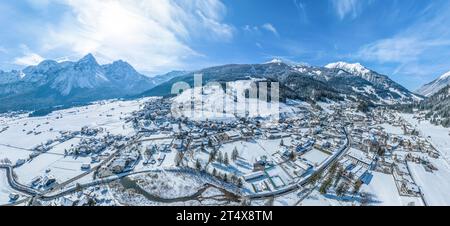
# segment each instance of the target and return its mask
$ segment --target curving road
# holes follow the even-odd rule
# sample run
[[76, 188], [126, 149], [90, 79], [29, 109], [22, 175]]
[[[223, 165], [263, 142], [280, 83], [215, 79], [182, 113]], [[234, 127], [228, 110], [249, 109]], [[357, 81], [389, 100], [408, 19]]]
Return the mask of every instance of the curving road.
[[[61, 189], [73, 182], [89, 174], [94, 170], [112, 160], [112, 159], [118, 151], [111, 155], [107, 159], [97, 166], [86, 172], [59, 185], [50, 191], [43, 193], [25, 185], [19, 183], [13, 176], [13, 167], [5, 164], [0, 164], [0, 168], [6, 169], [8, 182], [12, 188], [27, 195], [39, 198], [40, 200], [48, 201], [59, 198], [77, 191], [81, 188], [86, 188], [108, 183], [134, 174], [142, 173], [144, 172], [130, 172], [112, 176], [107, 178], [97, 180], [77, 186], [73, 186], [54, 195], [48, 195], [51, 193]], [[305, 185], [309, 183], [310, 175], [300, 181], [283, 189], [273, 192], [261, 194], [248, 195], [247, 198], [254, 199], [260, 199], [284, 195], [302, 188]], [[346, 128], [342, 128], [347, 138], [347, 141], [344, 147], [319, 168], [316, 172], [322, 172], [326, 170], [350, 149], [351, 139], [347, 132]], [[12, 204], [13, 205], [17, 205], [25, 202], [29, 200], [28, 198]], [[145, 172], [156, 171], [158, 170], [149, 170]]]
[[7, 164], [0, 164], [0, 168], [5, 169], [6, 171], [6, 175], [8, 183], [13, 189], [22, 193], [33, 196], [36, 195], [40, 194], [40, 192], [32, 188], [22, 184], [15, 179], [14, 174], [13, 168], [11, 165]]
[[[310, 174], [310, 175], [298, 182], [292, 185], [277, 191], [267, 193], [250, 195], [249, 194], [248, 198], [257, 200], [267, 198], [280, 196], [296, 191], [300, 189], [304, 186], [309, 183], [309, 179], [314, 174]], [[328, 169], [333, 163], [337, 161], [350, 149], [351, 145], [351, 138], [348, 133], [346, 128], [344, 126], [343, 130], [346, 136], [347, 140], [347, 141], [344, 147], [336, 154], [325, 162], [320, 168], [315, 171], [315, 173], [319, 173], [324, 171]]]

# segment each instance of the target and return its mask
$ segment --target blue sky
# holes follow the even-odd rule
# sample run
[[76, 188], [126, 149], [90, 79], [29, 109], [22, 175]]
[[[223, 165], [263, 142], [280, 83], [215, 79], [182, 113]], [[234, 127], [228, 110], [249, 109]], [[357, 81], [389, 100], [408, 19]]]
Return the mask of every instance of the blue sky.
[[359, 62], [372, 69], [385, 74], [406, 87], [413, 90], [450, 70], [450, 1], [445, 0], [223, 0], [41, 0], [0, 1], [0, 70], [20, 69], [25, 65], [36, 64], [44, 59], [75, 60], [88, 53], [93, 53], [102, 64], [119, 59], [127, 60], [140, 71], [147, 74], [155, 74], [177, 69], [193, 70], [209, 66], [231, 63], [261, 63], [277, 58], [320, 66], [337, 61]]

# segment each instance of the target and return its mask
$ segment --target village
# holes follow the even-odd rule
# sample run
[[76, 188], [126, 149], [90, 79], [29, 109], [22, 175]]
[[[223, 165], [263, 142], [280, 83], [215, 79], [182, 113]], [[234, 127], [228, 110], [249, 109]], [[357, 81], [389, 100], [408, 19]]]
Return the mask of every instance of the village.
[[[307, 203], [312, 194], [319, 193], [331, 203], [335, 201], [349, 205], [369, 205], [384, 201], [372, 197], [367, 193], [377, 191], [372, 182], [378, 178], [391, 178], [393, 186], [390, 195], [401, 201], [403, 205], [427, 205], [427, 199], [411, 168], [419, 166], [431, 174], [440, 170], [432, 161], [442, 158], [428, 139], [421, 136], [418, 130], [394, 111], [383, 107], [367, 113], [358, 112], [356, 104], [350, 102], [342, 103], [329, 102], [320, 105], [292, 102], [287, 104], [289, 112], [280, 114], [280, 118], [275, 121], [269, 117], [237, 117], [233, 120], [191, 120], [187, 117], [174, 117], [171, 113], [171, 100], [167, 98], [154, 98], [134, 103], [127, 114], [117, 105], [111, 113], [102, 116], [106, 120], [117, 119], [113, 131], [106, 126], [82, 126], [77, 130], [61, 130], [46, 122], [32, 126], [34, 130], [22, 129], [27, 136], [39, 136], [44, 130], [56, 134], [53, 138], [40, 142], [28, 150], [26, 155], [2, 159], [2, 168], [14, 170], [14, 183], [27, 188], [25, 192], [14, 191], [8, 194], [10, 204], [21, 204], [38, 202], [56, 205], [93, 203], [86, 198], [85, 191], [90, 191], [90, 197], [98, 191], [97, 198], [107, 195], [94, 203], [116, 205], [119, 194], [112, 194], [108, 184], [126, 177], [132, 178], [138, 174], [165, 172], [187, 173], [199, 177], [200, 181], [219, 188], [225, 193], [234, 194], [242, 199], [228, 203], [235, 206], [244, 201], [255, 204], [268, 199], [290, 197], [295, 193], [295, 204]], [[44, 156], [56, 157], [55, 163], [41, 167]], [[31, 167], [40, 165], [39, 170], [29, 174]], [[9, 131], [7, 126], [2, 128], [2, 133]], [[118, 130], [128, 132], [117, 134]], [[55, 114], [56, 119], [63, 114]], [[108, 104], [118, 104], [114, 101]], [[67, 174], [67, 169], [73, 173]], [[21, 126], [28, 126], [26, 122]]]

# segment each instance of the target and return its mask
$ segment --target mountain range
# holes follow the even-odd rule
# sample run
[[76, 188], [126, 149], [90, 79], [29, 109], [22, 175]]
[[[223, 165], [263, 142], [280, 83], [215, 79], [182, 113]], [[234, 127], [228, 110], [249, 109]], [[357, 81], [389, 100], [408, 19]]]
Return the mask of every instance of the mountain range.
[[428, 110], [430, 110], [429, 111], [428, 115], [432, 122], [436, 124], [440, 124], [446, 127], [450, 127], [450, 85], [448, 85], [442, 89], [423, 102], [421, 104], [422, 108]]
[[120, 60], [114, 62], [110, 64], [100, 65], [91, 53], [76, 62], [58, 62], [51, 60], [46, 60], [35, 66], [30, 66], [20, 71], [16, 71], [6, 72], [0, 71], [0, 100], [2, 104], [0, 107], [0, 112], [20, 110], [37, 110], [59, 105], [68, 105], [81, 104], [97, 100], [124, 97], [135, 95], [143, 92], [185, 72], [178, 71], [150, 78], [139, 73], [127, 62]]
[[436, 93], [437, 93], [442, 89], [449, 85], [450, 85], [450, 71], [449, 71], [433, 81], [425, 85], [415, 92], [424, 96], [429, 97]]
[[307, 101], [352, 99], [380, 105], [415, 102], [424, 99], [419, 95], [415, 94], [393, 81], [387, 76], [378, 73], [365, 67], [358, 63], [335, 62], [322, 67], [288, 63], [277, 59], [261, 64], [235, 64], [212, 67], [192, 72], [176, 71], [153, 77], [148, 77], [139, 73], [127, 62], [120, 60], [104, 65], [100, 65], [91, 53], [76, 62], [59, 62], [48, 60], [42, 62], [36, 66], [31, 66], [19, 71], [4, 72], [0, 70], [0, 112], [19, 110], [37, 110], [54, 106], [81, 104], [97, 100], [116, 98], [171, 95], [172, 84], [182, 81], [193, 85], [194, 74], [203, 74], [203, 84], [210, 82], [227, 82], [254, 78], [262, 80], [280, 82], [281, 99], [298, 99]]
[[386, 76], [366, 68], [359, 64], [353, 64], [342, 62], [330, 64], [324, 67], [317, 67], [305, 65], [298, 65], [286, 63], [281, 60], [275, 59], [264, 64], [236, 64], [213, 67], [204, 69], [177, 77], [159, 85], [142, 94], [142, 96], [165, 95], [170, 95], [172, 86], [176, 82], [186, 82], [193, 86], [193, 74], [203, 74], [203, 84], [210, 82], [226, 82], [240, 80], [247, 80], [251, 78], [262, 79], [279, 82], [281, 89], [281, 98], [299, 99], [309, 101], [325, 99], [340, 100], [347, 96], [353, 98], [370, 102], [374, 104], [391, 104], [418, 101], [423, 98], [418, 95], [416, 95], [390, 79]]

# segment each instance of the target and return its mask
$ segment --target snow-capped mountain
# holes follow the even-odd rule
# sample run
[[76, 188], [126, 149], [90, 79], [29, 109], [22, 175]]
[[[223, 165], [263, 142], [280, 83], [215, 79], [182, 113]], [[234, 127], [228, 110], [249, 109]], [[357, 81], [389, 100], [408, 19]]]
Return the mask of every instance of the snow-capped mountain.
[[445, 87], [449, 85], [450, 85], [450, 71], [449, 71], [430, 83], [427, 84], [420, 88], [421, 89], [416, 90], [417, 93], [422, 95], [425, 96], [429, 97], [438, 92]]
[[[395, 86], [396, 86], [396, 83], [391, 80], [388, 76], [382, 75], [365, 67], [359, 63], [335, 62], [337, 63], [331, 63], [325, 66], [325, 68], [332, 69], [340, 69], [345, 71], [353, 75], [359, 76], [360, 77], [376, 85], [383, 86], [386, 88], [388, 88], [395, 84]], [[400, 92], [404, 92], [406, 90], [401, 89]], [[394, 88], [400, 88], [400, 87], [391, 87]]]
[[138, 73], [132, 66], [125, 62], [120, 60], [110, 64], [100, 66], [92, 54], [88, 54], [77, 62], [65, 62], [59, 63], [52, 60], [46, 60], [35, 66], [31, 66], [26, 68], [21, 71], [3, 72], [0, 73], [0, 101], [2, 102], [1, 111], [14, 110], [35, 109], [57, 105], [62, 105], [111, 98], [118, 98], [138, 94], [157, 85], [148, 77]]
[[370, 72], [370, 70], [366, 68], [359, 63], [351, 63], [341, 62], [337, 62], [335, 63], [331, 63], [325, 66], [327, 68], [331, 69], [336, 68], [341, 69], [356, 75], [363, 76], [363, 77], [369, 74]]
[[339, 100], [344, 98], [347, 95], [373, 102], [376, 104], [392, 104], [410, 102], [416, 101], [422, 99], [400, 85], [391, 80], [387, 77], [365, 68], [361, 65], [342, 64], [331, 64], [326, 67], [317, 67], [305, 65], [294, 65], [288, 64], [280, 60], [275, 60], [262, 64], [234, 64], [208, 68], [182, 76], [178, 77], [160, 85], [144, 93], [143, 96], [162, 95], [166, 95], [170, 94], [172, 84], [181, 81], [192, 83], [193, 74], [198, 73], [203, 74], [204, 84], [211, 81], [224, 82], [243, 80], [253, 78], [264, 79], [280, 82], [282, 97], [286, 98], [307, 100], [312, 98], [317, 100], [326, 98]]
[[20, 80], [23, 76], [23, 75], [20, 71], [16, 71], [6, 72], [0, 70], [0, 85], [5, 84], [16, 82]]
[[[370, 90], [378, 89], [385, 90], [389, 91], [387, 95], [393, 95], [399, 97], [404, 100], [421, 101], [423, 98], [416, 95], [412, 93], [408, 90], [390, 79], [388, 76], [380, 74], [374, 71], [367, 68], [359, 63], [335, 62], [337, 63], [331, 63], [325, 66], [325, 68], [338, 70], [342, 70], [351, 74], [352, 75], [357, 76], [371, 83], [371, 87], [364, 87], [365, 90], [369, 89]], [[384, 94], [382, 99], [386, 99], [386, 95], [385, 97]], [[392, 98], [395, 99], [400, 99], [398, 98]]]
[[285, 62], [281, 59], [275, 58], [265, 63], [266, 64], [273, 64], [271, 63], [280, 64]]
[[99, 87], [111, 85], [110, 84], [111, 81], [107, 78], [107, 74], [102, 70], [102, 68], [90, 53], [79, 61], [69, 66], [63, 67], [58, 67], [59, 65], [55, 66], [59, 68], [56, 78], [51, 78], [50, 87], [58, 91], [64, 96], [69, 95], [73, 90], [78, 89], [93, 89]]

